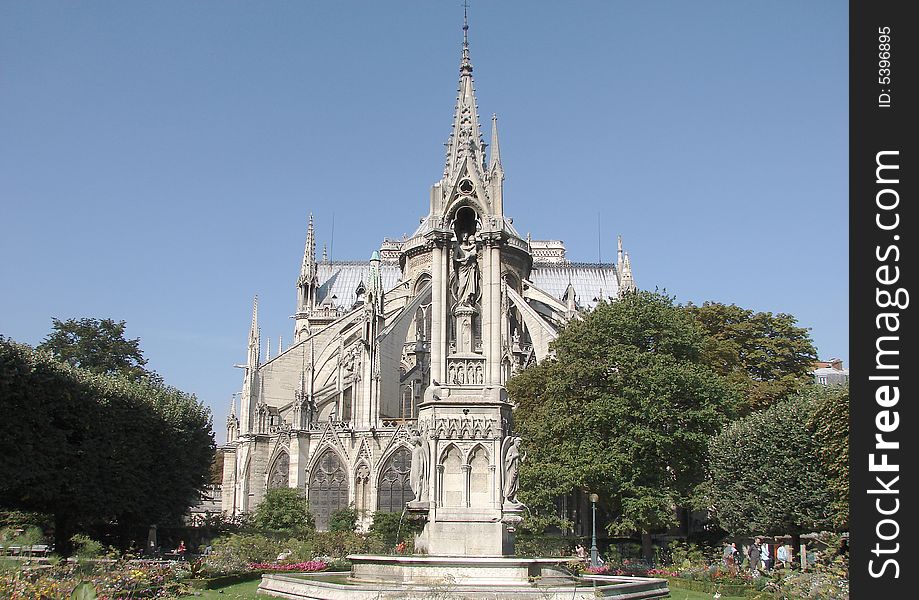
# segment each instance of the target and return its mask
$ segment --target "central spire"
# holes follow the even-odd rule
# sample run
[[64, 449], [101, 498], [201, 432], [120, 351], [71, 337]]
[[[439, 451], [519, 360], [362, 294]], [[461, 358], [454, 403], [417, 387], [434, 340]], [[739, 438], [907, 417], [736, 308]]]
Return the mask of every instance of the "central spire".
[[463, 39], [457, 98], [451, 134], [446, 145], [447, 147], [444, 179], [452, 181], [465, 162], [467, 157], [471, 157], [476, 168], [483, 172], [485, 167], [485, 144], [481, 134], [472, 75], [473, 69], [469, 54], [467, 5], [464, 5]]

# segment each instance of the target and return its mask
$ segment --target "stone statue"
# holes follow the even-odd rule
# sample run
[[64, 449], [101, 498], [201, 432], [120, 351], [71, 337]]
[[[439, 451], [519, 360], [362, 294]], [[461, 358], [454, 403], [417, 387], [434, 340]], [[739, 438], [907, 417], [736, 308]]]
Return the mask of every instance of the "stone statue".
[[454, 259], [457, 270], [457, 303], [461, 306], [473, 306], [479, 294], [479, 278], [477, 258], [477, 248], [474, 234], [462, 233], [462, 239], [457, 241], [454, 251]]
[[520, 450], [521, 438], [515, 436], [511, 441], [507, 450], [504, 461], [504, 481], [503, 496], [506, 502], [514, 504], [518, 504], [516, 497], [519, 487], [519, 467], [520, 463], [523, 459], [520, 454]]
[[409, 482], [414, 495], [414, 502], [426, 502], [428, 498], [429, 461], [427, 443], [426, 439], [416, 432], [409, 438], [412, 444], [411, 461]]

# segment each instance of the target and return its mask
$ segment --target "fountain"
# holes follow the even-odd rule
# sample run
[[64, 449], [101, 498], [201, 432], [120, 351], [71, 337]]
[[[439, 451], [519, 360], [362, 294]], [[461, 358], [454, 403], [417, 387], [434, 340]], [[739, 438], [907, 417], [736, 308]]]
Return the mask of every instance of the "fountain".
[[423, 531], [415, 537], [415, 555], [350, 555], [351, 572], [338, 574], [264, 575], [259, 592], [285, 598], [324, 599], [428, 598], [455, 599], [466, 598], [523, 599], [620, 597], [633, 599], [666, 597], [669, 592], [665, 579], [605, 576], [574, 576], [566, 566], [569, 557], [530, 558], [514, 556], [514, 535], [525, 507], [517, 500], [517, 473], [521, 460], [520, 439], [510, 433], [511, 411], [503, 386], [441, 386], [434, 383], [429, 387], [420, 409], [417, 432], [412, 436], [411, 486], [416, 499], [406, 504], [406, 512], [426, 520]]

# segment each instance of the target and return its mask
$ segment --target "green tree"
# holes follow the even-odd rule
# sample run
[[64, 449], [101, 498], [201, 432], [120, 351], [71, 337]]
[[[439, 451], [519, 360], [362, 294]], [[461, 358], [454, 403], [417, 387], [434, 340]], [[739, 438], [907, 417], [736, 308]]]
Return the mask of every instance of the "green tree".
[[828, 489], [832, 496], [831, 510], [833, 517], [833, 527], [838, 531], [848, 531], [849, 517], [849, 425], [850, 419], [848, 386], [827, 386], [813, 385], [807, 392], [811, 398], [813, 406], [807, 428], [813, 432], [813, 439], [817, 449], [817, 454], [826, 471]]
[[521, 498], [544, 522], [551, 522], [556, 498], [575, 490], [599, 493], [603, 510], [612, 517], [607, 528], [613, 534], [642, 533], [646, 555], [650, 554], [650, 533], [675, 525], [675, 506], [685, 506], [705, 474], [704, 463], [709, 437], [723, 425], [736, 401], [732, 388], [703, 362], [702, 353], [706, 337], [696, 322], [666, 295], [639, 291], [611, 304], [602, 303], [581, 320], [571, 322], [552, 345], [557, 357], [522, 372], [507, 382], [517, 426], [528, 455], [521, 467]]
[[36, 349], [50, 352], [58, 359], [71, 365], [99, 374], [118, 374], [134, 379], [141, 379], [155, 375], [146, 369], [147, 360], [143, 357], [139, 338], [127, 340], [124, 336], [126, 324], [124, 320], [117, 322], [111, 319], [86, 318], [63, 321], [53, 317], [53, 330]]
[[811, 382], [816, 354], [808, 329], [797, 326], [795, 317], [785, 313], [756, 312], [736, 306], [706, 301], [702, 306], [688, 305], [684, 308], [701, 325], [708, 335], [703, 351], [703, 360], [719, 373], [727, 377], [738, 387], [743, 399], [738, 411], [744, 414], [763, 408], [801, 389]]
[[136, 381], [113, 375], [99, 375], [62, 363], [47, 354], [0, 338], [0, 457], [0, 506], [9, 509], [44, 512], [54, 516], [55, 544], [58, 552], [66, 555], [73, 532], [99, 522], [135, 525], [175, 522], [183, 515], [205, 484], [214, 449], [210, 413], [195, 397], [151, 380]]
[[313, 515], [308, 511], [308, 503], [299, 490], [294, 488], [275, 488], [267, 491], [265, 498], [257, 506], [254, 513], [253, 522], [257, 527], [270, 530], [303, 530], [315, 528]]
[[831, 527], [833, 495], [828, 488], [827, 472], [819, 458], [820, 448], [814, 437], [813, 417], [818, 406], [814, 397], [820, 390], [808, 390], [732, 423], [710, 441], [710, 456], [711, 488], [709, 501], [719, 524], [731, 534], [792, 535], [794, 548], [798, 547], [800, 534]]
[[350, 507], [335, 510], [330, 514], [329, 521], [329, 531], [336, 532], [352, 532], [356, 529], [358, 513], [356, 509]]

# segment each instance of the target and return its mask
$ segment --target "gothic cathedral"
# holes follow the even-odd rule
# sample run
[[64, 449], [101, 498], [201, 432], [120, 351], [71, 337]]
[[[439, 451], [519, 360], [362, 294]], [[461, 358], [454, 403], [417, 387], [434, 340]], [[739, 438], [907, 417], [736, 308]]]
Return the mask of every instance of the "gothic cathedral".
[[[443, 175], [431, 188], [428, 212], [415, 232], [405, 240], [385, 240], [367, 262], [318, 259], [312, 216], [298, 280], [293, 344], [272, 357], [262, 350], [256, 303], [253, 310], [240, 404], [228, 416], [221, 501], [224, 512], [235, 516], [253, 510], [270, 488], [293, 487], [304, 490], [319, 529], [327, 528], [329, 515], [338, 508], [356, 507], [363, 527], [368, 526], [375, 511], [415, 510], [430, 513], [431, 543], [449, 536], [451, 522], [472, 520], [493, 528], [516, 512], [516, 439], [504, 384], [514, 373], [546, 358], [560, 327], [584, 309], [634, 289], [630, 263], [620, 241], [616, 264], [575, 263], [567, 260], [563, 242], [522, 239], [504, 210], [502, 167], [496, 117], [492, 116], [491, 143], [486, 145], [480, 127], [465, 25], [458, 91]], [[460, 553], [502, 554], [499, 533], [481, 536], [491, 547], [463, 549]]]

